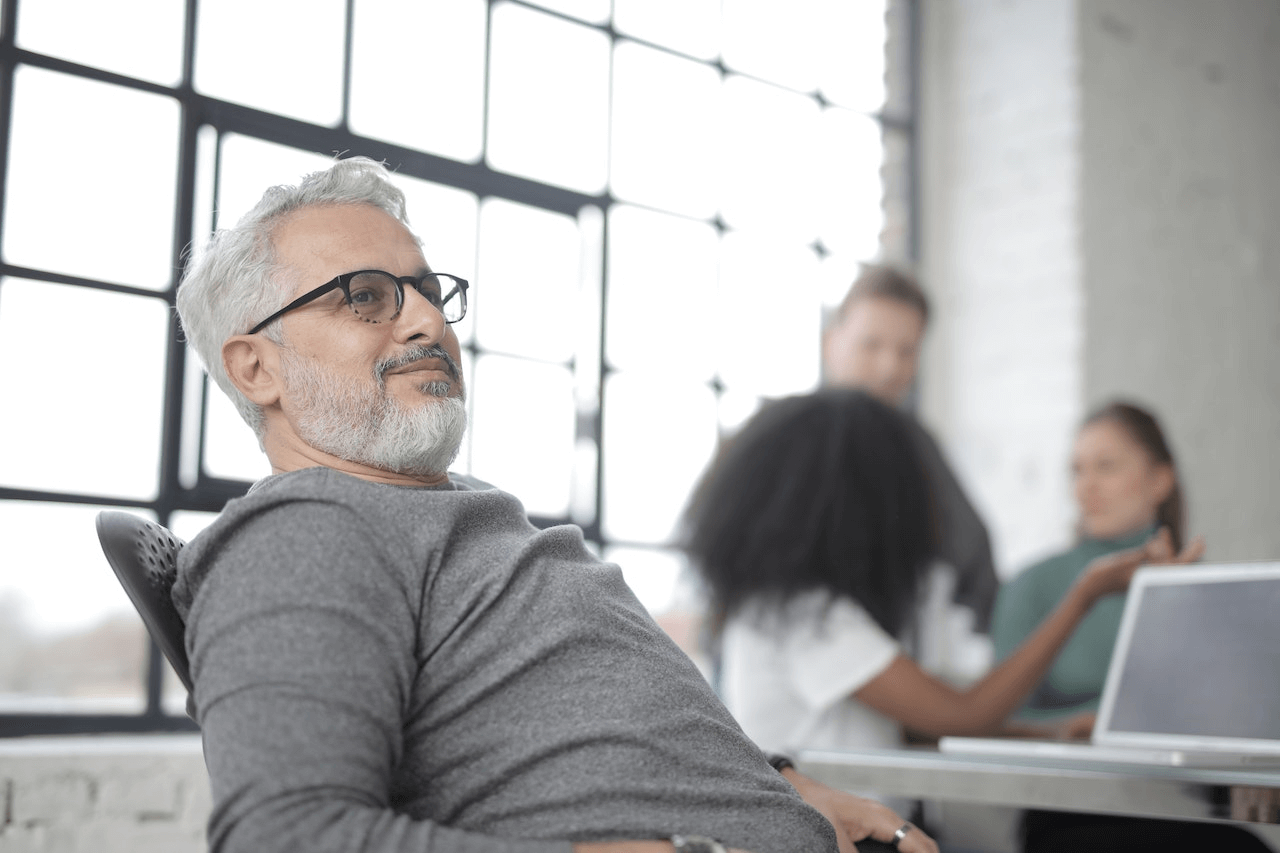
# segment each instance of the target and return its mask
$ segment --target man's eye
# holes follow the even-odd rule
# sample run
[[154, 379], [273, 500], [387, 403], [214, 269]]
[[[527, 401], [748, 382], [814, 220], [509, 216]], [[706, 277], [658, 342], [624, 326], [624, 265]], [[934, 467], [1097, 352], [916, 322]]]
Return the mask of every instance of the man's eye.
[[352, 290], [350, 294], [350, 301], [353, 306], [368, 306], [376, 304], [383, 298], [382, 293], [378, 290], [370, 288], [364, 289]]

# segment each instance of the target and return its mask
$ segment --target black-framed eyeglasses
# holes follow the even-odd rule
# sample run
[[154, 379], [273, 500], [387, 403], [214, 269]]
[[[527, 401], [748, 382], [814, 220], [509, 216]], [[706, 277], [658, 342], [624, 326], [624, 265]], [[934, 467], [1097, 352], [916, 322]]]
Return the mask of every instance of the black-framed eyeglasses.
[[462, 319], [466, 312], [469, 281], [449, 274], [432, 272], [417, 276], [396, 276], [383, 270], [361, 270], [343, 274], [299, 297], [253, 327], [247, 334], [254, 334], [288, 312], [313, 301], [335, 289], [340, 289], [350, 310], [363, 322], [378, 323], [393, 321], [400, 315], [404, 302], [404, 285], [409, 284], [443, 315], [446, 322], [452, 324]]

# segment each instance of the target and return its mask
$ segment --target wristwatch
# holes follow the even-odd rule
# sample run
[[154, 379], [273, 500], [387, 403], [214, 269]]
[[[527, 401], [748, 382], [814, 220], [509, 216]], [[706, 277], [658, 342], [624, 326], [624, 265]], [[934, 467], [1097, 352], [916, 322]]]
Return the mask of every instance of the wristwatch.
[[674, 847], [675, 853], [728, 853], [727, 848], [718, 841], [708, 837], [687, 835], [673, 835], [670, 839]]

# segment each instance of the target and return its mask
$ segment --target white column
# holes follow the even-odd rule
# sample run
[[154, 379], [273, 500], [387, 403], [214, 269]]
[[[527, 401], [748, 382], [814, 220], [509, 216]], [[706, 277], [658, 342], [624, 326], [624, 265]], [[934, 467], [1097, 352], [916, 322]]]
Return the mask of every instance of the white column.
[[1072, 431], [1082, 412], [1082, 298], [1079, 244], [1079, 93], [1074, 0], [928, 0], [922, 3], [923, 75], [922, 278], [935, 303], [935, 321], [927, 342], [921, 389], [923, 417], [937, 432], [992, 532], [999, 571], [1007, 577], [1034, 557], [1068, 543], [1073, 512], [1068, 492], [1067, 457]]

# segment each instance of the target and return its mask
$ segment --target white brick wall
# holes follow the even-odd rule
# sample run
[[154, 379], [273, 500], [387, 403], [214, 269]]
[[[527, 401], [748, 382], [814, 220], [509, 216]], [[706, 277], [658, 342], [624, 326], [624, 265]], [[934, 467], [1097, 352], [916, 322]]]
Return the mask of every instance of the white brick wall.
[[208, 782], [199, 739], [197, 735], [163, 736], [145, 737], [79, 737], [0, 740], [0, 853], [194, 853], [205, 850], [205, 827], [210, 807]]
[[1072, 427], [1081, 414], [1081, 304], [1078, 211], [1079, 96], [1074, 33], [1074, 3], [1069, 0], [976, 0], [959, 4], [939, 1], [922, 3], [924, 52], [923, 278], [936, 303], [936, 322], [926, 343], [921, 408], [950, 451], [957, 469], [991, 528], [1000, 572], [1006, 576], [1033, 557], [1068, 541], [1071, 513], [1067, 495], [1066, 458]]

